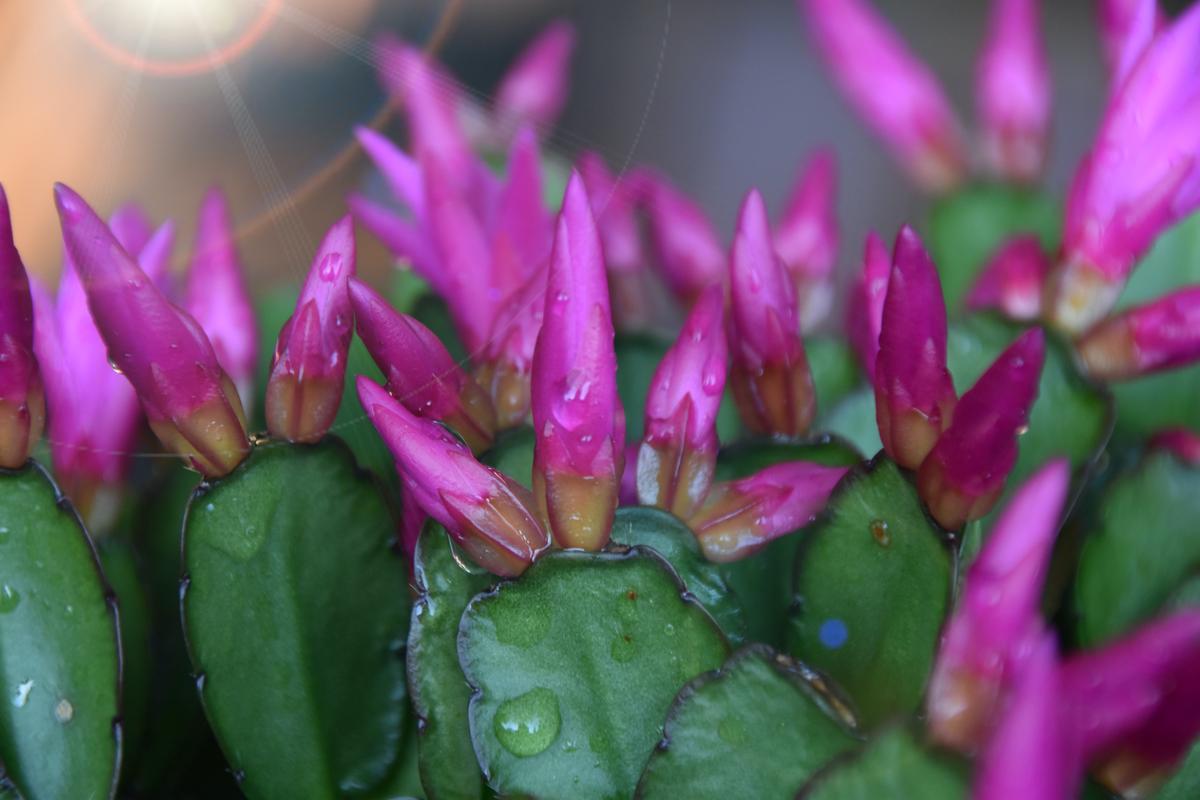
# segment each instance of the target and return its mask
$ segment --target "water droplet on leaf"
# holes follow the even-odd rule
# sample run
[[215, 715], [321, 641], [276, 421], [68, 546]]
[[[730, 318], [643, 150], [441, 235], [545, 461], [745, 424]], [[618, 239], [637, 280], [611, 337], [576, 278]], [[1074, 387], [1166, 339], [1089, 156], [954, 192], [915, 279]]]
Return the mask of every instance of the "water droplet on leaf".
[[497, 710], [494, 722], [494, 731], [501, 744], [509, 751], [519, 757], [530, 757], [545, 751], [557, 737], [561, 726], [561, 718], [558, 698], [551, 689], [537, 688], [518, 697], [502, 703]]

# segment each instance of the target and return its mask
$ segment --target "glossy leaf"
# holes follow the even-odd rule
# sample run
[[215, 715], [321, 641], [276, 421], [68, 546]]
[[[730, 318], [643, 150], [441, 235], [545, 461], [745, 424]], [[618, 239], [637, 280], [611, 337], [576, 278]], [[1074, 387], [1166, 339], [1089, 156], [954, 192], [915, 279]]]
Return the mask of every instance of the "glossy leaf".
[[686, 797], [696, 800], [742, 797], [790, 799], [816, 771], [833, 758], [858, 746], [843, 704], [820, 675], [760, 644], [738, 652], [717, 672], [702, 675], [683, 688], [668, 714], [663, 741], [651, 756], [638, 787], [638, 797], [646, 799]]
[[906, 728], [893, 728], [879, 735], [857, 755], [833, 764], [811, 781], [797, 797], [806, 800], [874, 800], [885, 797], [897, 800], [965, 800], [969, 794], [966, 766], [949, 756], [926, 750]]
[[806, 531], [800, 550], [795, 583], [796, 610], [790, 627], [789, 648], [793, 655], [829, 676], [847, 691], [864, 726], [871, 727], [891, 716], [913, 713], [920, 704], [950, 598], [953, 558], [942, 533], [928, 520], [911, 483], [891, 461], [881, 457], [849, 474], [835, 491], [824, 515]]
[[31, 461], [18, 471], [0, 470], [0, 672], [5, 696], [0, 704], [0, 759], [7, 777], [25, 800], [114, 796], [121, 756], [120, 696], [121, 661], [116, 604], [99, 566], [95, 551], [74, 510], [40, 466]]
[[468, 706], [471, 694], [459, 665], [457, 643], [459, 625], [463, 611], [472, 597], [491, 586], [497, 580], [457, 553], [448, 535], [440, 525], [430, 521], [421, 533], [414, 556], [414, 579], [418, 594], [413, 610], [408, 640], [407, 665], [414, 712], [420, 721], [418, 747], [422, 783], [429, 800], [481, 797], [485, 783], [476, 761], [468, 720]]
[[260, 445], [233, 474], [197, 490], [190, 503], [184, 528], [184, 561], [187, 573], [181, 595], [185, 628], [201, 697], [210, 721], [244, 793], [251, 798], [338, 797], [372, 787], [387, 776], [399, 750], [404, 711], [404, 672], [401, 654], [408, 621], [407, 575], [391, 548], [395, 525], [377, 482], [359, 469], [343, 443], [330, 437], [316, 446]]
[[729, 649], [709, 615], [681, 594], [682, 586], [665, 561], [651, 551], [635, 548], [624, 554], [561, 551], [545, 555], [516, 582], [506, 582], [472, 600], [463, 617], [459, 638], [460, 663], [475, 692], [469, 709], [476, 752], [493, 789], [502, 794], [586, 797], [625, 797], [631, 794], [646, 761], [661, 736], [666, 711], [679, 688], [697, 675], [720, 665]]

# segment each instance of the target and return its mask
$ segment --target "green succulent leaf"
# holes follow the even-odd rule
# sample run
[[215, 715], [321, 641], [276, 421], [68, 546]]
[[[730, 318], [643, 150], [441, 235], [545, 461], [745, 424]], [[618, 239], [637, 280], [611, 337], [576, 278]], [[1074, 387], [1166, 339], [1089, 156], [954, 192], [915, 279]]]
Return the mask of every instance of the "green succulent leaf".
[[885, 797], [894, 800], [964, 800], [969, 796], [966, 766], [954, 757], [925, 749], [907, 728], [895, 727], [881, 733], [857, 755], [834, 763], [815, 777], [797, 796], [798, 800], [877, 800]]
[[643, 767], [662, 734], [663, 719], [678, 689], [697, 675], [721, 665], [729, 647], [708, 613], [684, 595], [679, 579], [664, 560], [650, 549], [634, 548], [624, 554], [562, 551], [545, 555], [517, 581], [506, 582], [472, 600], [462, 618], [459, 637], [460, 664], [474, 691], [470, 706], [471, 729], [477, 756], [497, 793], [553, 797], [628, 797], [633, 791]]
[[5, 696], [0, 704], [0, 761], [7, 778], [25, 800], [113, 797], [121, 758], [120, 694], [121, 658], [116, 605], [89, 538], [73, 508], [39, 465], [30, 461], [20, 470], [0, 470], [0, 672]]
[[1021, 234], [1036, 234], [1046, 250], [1051, 252], [1057, 248], [1062, 217], [1058, 202], [1035, 190], [999, 184], [974, 184], [936, 202], [928, 219], [926, 243], [938, 268], [947, 306], [953, 313], [960, 308], [976, 277], [999, 246], [1011, 238]]
[[848, 711], [819, 674], [765, 646], [755, 645], [735, 653], [718, 672], [703, 674], [683, 688], [667, 715], [664, 739], [649, 760], [638, 787], [638, 797], [648, 799], [685, 797], [695, 800], [722, 800], [733, 797], [774, 798], [789, 800], [808, 779], [831, 759], [858, 746]]
[[401, 654], [408, 623], [407, 575], [391, 547], [395, 523], [377, 482], [358, 468], [347, 446], [330, 437], [315, 446], [261, 445], [229, 476], [200, 487], [191, 499], [184, 527], [184, 562], [187, 571], [181, 605], [198, 686], [208, 717], [244, 793], [251, 798], [334, 798], [368, 790], [387, 776], [399, 751], [405, 704], [404, 670]]
[[484, 782], [477, 763], [469, 727], [468, 710], [471, 694], [459, 665], [457, 640], [460, 620], [470, 599], [496, 582], [495, 578], [457, 555], [445, 529], [430, 521], [421, 533], [414, 556], [414, 575], [418, 596], [414, 605], [408, 639], [407, 666], [414, 710], [421, 723], [418, 743], [421, 779], [429, 800], [482, 797]]
[[824, 516], [807, 529], [800, 548], [795, 587], [796, 608], [790, 629], [789, 648], [794, 656], [831, 677], [849, 693], [863, 725], [871, 727], [892, 716], [911, 714], [918, 708], [933, 661], [940, 630], [950, 599], [954, 557], [941, 532], [929, 521], [911, 484], [894, 463], [881, 456], [866, 466], [851, 472], [834, 492]]
[[804, 346], [818, 400], [817, 409], [832, 408], [861, 384], [862, 378], [856, 355], [844, 338], [825, 335], [805, 337]]
[[1107, 488], [1096, 511], [1080, 557], [1075, 587], [1075, 608], [1078, 615], [1078, 639], [1083, 646], [1094, 647], [1115, 638], [1153, 616], [1200, 570], [1200, 531], [1195, 524], [1200, 515], [1200, 469], [1183, 464], [1168, 452], [1153, 452], [1133, 470], [1117, 477]]
[[675, 516], [661, 509], [639, 506], [619, 508], [616, 513], [611, 533], [612, 543], [628, 546], [644, 546], [652, 549], [668, 561], [683, 582], [688, 592], [712, 615], [728, 638], [735, 643], [741, 642], [745, 635], [745, 621], [737, 593], [727, 582], [719, 566], [705, 559], [693, 532]]

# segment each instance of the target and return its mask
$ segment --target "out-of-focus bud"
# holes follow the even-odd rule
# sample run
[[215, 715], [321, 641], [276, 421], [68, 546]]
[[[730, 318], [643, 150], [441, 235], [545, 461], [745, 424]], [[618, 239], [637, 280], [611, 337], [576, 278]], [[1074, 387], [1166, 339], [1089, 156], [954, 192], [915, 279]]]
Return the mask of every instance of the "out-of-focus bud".
[[551, 542], [536, 514], [532, 494], [513, 480], [477, 461], [466, 446], [436, 422], [415, 417], [381, 387], [361, 375], [356, 384], [363, 407], [395, 458], [410, 500], [443, 526], [476, 563], [498, 576], [509, 577], [520, 575]]
[[125, 375], [137, 393], [152, 430], [167, 448], [189, 459], [193, 466], [208, 477], [222, 477], [238, 465], [249, 452], [244, 413], [235, 386], [222, 370], [211, 345], [198, 324], [183, 311], [170, 303], [115, 239], [109, 229], [75, 192], [60, 184], [55, 187], [55, 196], [68, 254], [78, 272], [95, 325], [105, 343], [110, 363]]
[[1027, 426], [1030, 411], [1036, 398], [1045, 351], [1044, 334], [1039, 327], [1024, 333], [1006, 349], [957, 403], [953, 420], [920, 467], [917, 479], [918, 491], [934, 518], [947, 530], [957, 530], [967, 522], [981, 518], [989, 512], [1001, 495], [1006, 479], [1016, 462], [1018, 447], [1017, 440]]
[[1107, 319], [1085, 334], [1078, 344], [1078, 349], [1092, 377], [1102, 380], [1124, 380], [1192, 363], [1200, 357], [1200, 287], [1189, 287]]
[[743, 422], [753, 433], [797, 437], [808, 431], [816, 412], [816, 397], [798, 325], [795, 288], [773, 246], [763, 198], [753, 189], [743, 201], [731, 255], [732, 361], [731, 385]]
[[493, 284], [501, 288], [518, 287], [544, 264], [549, 254], [553, 232], [551, 217], [544, 207], [540, 157], [537, 140], [531, 128], [525, 127], [517, 134], [509, 153], [507, 176], [499, 197], [491, 241]]
[[533, 275], [501, 304], [492, 332], [482, 353], [476, 356], [475, 378], [491, 397], [496, 413], [498, 430], [505, 430], [524, 424], [530, 413], [534, 354], [544, 317], [547, 268], [543, 268]]
[[311, 443], [321, 439], [333, 423], [343, 394], [347, 355], [353, 330], [353, 316], [347, 283], [355, 273], [356, 254], [352, 219], [347, 215], [330, 229], [319, 247], [293, 314], [280, 330], [266, 391], [266, 418], [268, 429], [273, 436], [295, 442]]
[[774, 233], [775, 248], [795, 286], [801, 330], [807, 334], [825, 319], [833, 303], [833, 286], [832, 277], [838, 245], [836, 160], [831, 150], [821, 149], [812, 154], [797, 179], [787, 206]]
[[577, 168], [585, 183], [600, 234], [607, 270], [615, 324], [618, 329], [642, 329], [653, 323], [656, 311], [646, 284], [646, 259], [636, 213], [638, 199], [634, 184], [627, 178], [618, 178], [611, 173], [600, 155], [588, 151], [579, 158]]
[[1053, 265], [1036, 236], [1021, 236], [1003, 244], [983, 269], [967, 297], [966, 302], [969, 309], [998, 309], [1013, 320], [1031, 321], [1040, 317], [1042, 310], [1042, 299], [1045, 283]]
[[831, 493], [848, 469], [804, 462], [791, 462], [772, 466], [746, 478], [714, 485], [701, 509], [687, 521], [695, 533], [706, 557], [715, 562], [735, 561], [753, 554], [774, 539], [798, 530], [811, 522], [826, 505]]
[[967, 169], [966, 149], [957, 120], [937, 78], [909, 50], [902, 40], [865, 0], [797, 0], [807, 20], [815, 47], [848, 102], [872, 129], [917, 184], [931, 192], [947, 192], [965, 180]]
[[434, 333], [414, 318], [394, 311], [385, 299], [361, 282], [351, 279], [349, 289], [357, 330], [367, 349], [385, 376], [387, 390], [413, 414], [447, 423], [477, 453], [486, 450], [494, 441], [495, 413], [490, 400], [476, 382], [462, 370]]
[[34, 309], [26, 270], [14, 243], [11, 218], [6, 195], [0, 185], [0, 468], [16, 469], [24, 464], [41, 435], [45, 419], [45, 399], [37, 359], [34, 354]]
[[532, 415], [536, 437], [533, 483], [535, 497], [556, 541], [563, 546], [597, 550], [608, 541], [622, 474], [624, 449], [624, 415], [617, 392], [616, 367], [610, 306], [600, 241], [582, 179], [574, 173], [569, 180], [557, 227], [546, 288], [544, 319], [535, 349], [532, 376]]
[[716, 419], [724, 389], [728, 356], [723, 317], [724, 297], [719, 287], [710, 287], [695, 304], [677, 340], [661, 361], [651, 381], [646, 403], [645, 434], [637, 458], [637, 478], [638, 498], [642, 504], [661, 506], [685, 520], [697, 509], [711, 486], [719, 445], [716, 432]]
[[647, 217], [649, 234], [655, 261], [672, 293], [686, 306], [690, 306], [705, 289], [713, 285], [724, 285], [727, 278], [726, 257], [715, 229], [700, 207], [663, 177], [656, 174], [645, 173], [638, 176], [636, 183]]
[[233, 229], [226, 200], [220, 190], [214, 188], [206, 195], [200, 211], [192, 260], [187, 280], [185, 308], [202, 327], [212, 344], [220, 364], [237, 387], [244, 407], [248, 409], [253, 401], [258, 335], [252, 300], [244, 280], [243, 269], [235, 247]]
[[1050, 462], [1024, 484], [1007, 505], [967, 573], [954, 615], [945, 630], [927, 695], [928, 726], [933, 737], [941, 743], [966, 752], [974, 752], [986, 741], [990, 726], [1001, 708], [1014, 676], [1024, 672], [1044, 633], [1039, 607], [1046, 574], [1070, 480], [1069, 464], [1063, 459]]
[[1104, 57], [1115, 83], [1119, 83], [1145, 46], [1166, 23], [1166, 18], [1158, 7], [1158, 0], [1095, 0], [1096, 15]]
[[977, 114], [982, 132], [983, 153], [989, 168], [1001, 178], [1021, 183], [1033, 183], [1041, 177], [1047, 152], [1051, 115], [1051, 80], [1040, 29], [1038, 0], [992, 0], [987, 39], [977, 64], [976, 81]]
[[511, 132], [523, 125], [530, 125], [540, 130], [547, 130], [555, 124], [566, 102], [569, 91], [569, 69], [576, 38], [575, 28], [569, 23], [561, 20], [550, 24], [527, 46], [501, 80], [497, 89], [494, 111], [497, 128], [502, 132]]
[[1200, 434], [1183, 428], [1173, 428], [1161, 431], [1153, 436], [1149, 443], [1150, 448], [1164, 449], [1174, 454], [1178, 459], [1187, 464], [1200, 467]]
[[878, 352], [883, 313], [891, 267], [891, 256], [881, 238], [875, 232], [870, 232], [866, 239], [861, 270], [852, 288], [847, 307], [846, 334], [857, 354], [867, 376], [873, 383]]
[[874, 376], [877, 421], [883, 447], [891, 458], [903, 468], [917, 469], [951, 422], [957, 396], [946, 363], [947, 325], [943, 296], [936, 269], [915, 231], [907, 226], [901, 229], [895, 244], [884, 304]]

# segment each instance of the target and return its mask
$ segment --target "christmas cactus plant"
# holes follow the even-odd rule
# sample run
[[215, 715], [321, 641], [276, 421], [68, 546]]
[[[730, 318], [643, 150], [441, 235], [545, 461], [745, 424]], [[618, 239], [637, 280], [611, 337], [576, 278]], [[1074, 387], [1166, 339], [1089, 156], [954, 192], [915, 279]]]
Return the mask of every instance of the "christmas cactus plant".
[[[1195, 798], [1200, 792], [1200, 160], [1200, 5], [1170, 20], [1149, 0], [1098, 3], [1112, 80], [1105, 116], [1062, 205], [1038, 186], [1049, 142], [1050, 86], [1036, 0], [994, 0], [977, 76], [978, 160], [935, 78], [865, 0], [799, 0], [799, 12], [837, 86], [934, 204], [886, 239], [868, 235], [838, 325], [832, 323], [839, 248], [834, 152], [812, 153], [774, 222], [759, 191], [747, 190], [728, 244], [696, 202], [650, 168], [612, 170], [593, 152], [569, 166], [540, 140], [563, 108], [574, 30], [557, 22], [527, 48], [484, 109], [423, 52], [392, 38], [377, 44], [381, 76], [408, 120], [405, 147], [368, 128], [356, 134], [390, 194], [356, 194], [317, 247], [300, 293], [257, 305], [247, 291], [230, 210], [217, 189], [203, 198], [186, 282], [169, 271], [175, 228], [127, 205], [106, 221], [72, 188], [54, 187], [66, 254], [57, 294], [27, 276], [0, 189], [0, 679], [0, 797], [543, 798]], [[406, 287], [373, 286], [357, 276], [355, 223], [389, 247]]]

